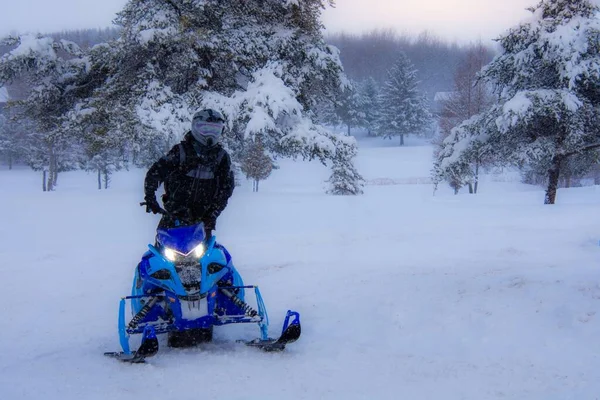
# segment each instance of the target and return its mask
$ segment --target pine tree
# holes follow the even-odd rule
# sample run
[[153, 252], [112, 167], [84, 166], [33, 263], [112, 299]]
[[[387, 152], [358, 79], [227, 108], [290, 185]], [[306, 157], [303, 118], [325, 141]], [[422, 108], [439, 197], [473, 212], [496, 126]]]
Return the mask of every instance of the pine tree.
[[379, 122], [378, 134], [388, 138], [395, 136], [400, 136], [400, 145], [404, 145], [404, 136], [410, 134], [420, 134], [431, 122], [431, 115], [428, 110], [426, 98], [417, 90], [416, 71], [404, 53], [400, 53], [398, 60], [388, 72], [388, 77], [382, 90], [381, 103], [381, 112]]
[[[136, 163], [146, 163], [152, 154], [162, 154], [189, 129], [191, 116], [197, 109], [208, 107], [221, 110], [229, 122], [225, 143], [236, 157], [244, 141], [262, 134], [265, 149], [274, 154], [327, 161], [352, 152], [338, 149], [336, 145], [356, 147], [356, 143], [342, 142], [337, 135], [316, 123], [319, 117], [317, 105], [333, 101], [347, 84], [337, 50], [323, 42], [320, 14], [327, 2], [320, 0], [287, 1], [273, 0], [256, 1], [234, 0], [226, 2], [219, 0], [130, 0], [118, 15], [119, 38], [83, 50], [71, 43], [40, 37], [32, 39], [26, 37], [10, 39], [6, 44], [18, 48], [0, 60], [0, 84], [27, 71], [34, 89], [29, 99], [27, 113], [33, 113], [40, 135], [39, 155], [48, 154], [47, 161], [39, 160], [35, 165], [50, 164], [50, 177], [56, 177], [56, 149], [79, 145], [77, 156], [86, 155], [88, 160], [108, 157], [115, 142], [131, 152]], [[88, 128], [89, 121], [102, 121], [102, 129]], [[354, 161], [350, 158], [339, 162], [351, 169]], [[24, 47], [30, 47], [35, 54], [24, 55]], [[72, 132], [84, 132], [83, 137], [70, 137]], [[35, 46], [23, 46], [22, 40], [35, 42]], [[57, 55], [57, 50], [68, 53], [68, 59]], [[110, 111], [108, 119], [104, 118], [105, 109]], [[97, 134], [98, 140], [90, 137]]]
[[98, 189], [108, 189], [112, 173], [121, 169], [125, 166], [124, 157], [125, 139], [123, 130], [115, 130], [114, 126], [110, 122], [110, 111], [105, 109], [100, 108], [86, 114], [75, 124], [70, 128], [79, 130], [85, 149], [85, 159], [83, 163], [85, 170], [97, 171]]
[[0, 112], [0, 153], [8, 165], [9, 170], [12, 169], [15, 162], [22, 159], [25, 154], [27, 147], [25, 140], [25, 132], [26, 126], [20, 126], [12, 117], [12, 113], [10, 108], [6, 108]]
[[358, 173], [352, 164], [348, 165], [346, 160], [351, 159], [356, 156], [357, 150], [353, 140], [349, 137], [339, 137], [339, 142], [336, 146], [336, 154], [332, 161], [332, 175], [327, 181], [328, 186], [326, 192], [335, 195], [357, 195], [362, 194], [365, 182], [361, 175]]
[[363, 111], [364, 107], [362, 100], [363, 100], [360, 93], [356, 82], [351, 82], [351, 86], [347, 87], [343, 92], [336, 104], [336, 113], [341, 123], [347, 126], [347, 135], [351, 136], [351, 129], [354, 127], [364, 126], [365, 122], [365, 115]]
[[327, 181], [330, 187], [326, 190], [328, 194], [339, 195], [357, 195], [363, 193], [364, 181], [363, 179], [353, 167], [350, 168], [342, 162], [338, 162], [334, 160], [333, 162], [332, 175]]
[[473, 146], [485, 147], [497, 162], [523, 166], [535, 170], [545, 170], [547, 175], [546, 204], [554, 204], [561, 173], [570, 157], [583, 155], [600, 147], [600, 138], [597, 108], [600, 104], [600, 22], [596, 16], [600, 9], [589, 0], [543, 0], [529, 10], [534, 14], [531, 20], [511, 29], [507, 34], [500, 38], [502, 53], [483, 69], [482, 75], [498, 92], [500, 103], [457, 129], [453, 139], [449, 141], [437, 175], [447, 169], [463, 163], [472, 151]]
[[35, 125], [35, 134], [29, 135], [28, 161], [32, 168], [44, 171], [44, 188], [49, 191], [53, 191], [57, 183], [59, 172], [74, 168], [77, 161], [74, 157], [77, 140], [64, 126], [67, 114], [77, 97], [81, 88], [77, 84], [78, 80], [85, 72], [87, 65], [86, 60], [81, 58], [82, 52], [76, 44], [64, 40], [58, 41], [39, 35], [25, 35], [18, 37], [9, 37], [0, 43], [12, 47], [12, 50], [0, 57], [0, 86], [19, 78], [25, 79], [31, 89], [26, 99], [17, 103], [21, 120], [31, 119]]
[[374, 78], [371, 77], [362, 82], [359, 86], [359, 91], [361, 100], [360, 101], [362, 108], [363, 117], [362, 119], [363, 127], [367, 129], [369, 137], [373, 135], [380, 117], [380, 108], [381, 106], [379, 100], [380, 94], [380, 90]]
[[[331, 160], [335, 157], [336, 134], [317, 125], [318, 105], [334, 99], [347, 84], [336, 49], [325, 44], [321, 32], [320, 13], [325, 4], [320, 0], [289, 1], [267, 0], [261, 2], [238, 0], [226, 2], [215, 0], [181, 1], [131, 0], [119, 15], [116, 22], [122, 26], [122, 37], [113, 43], [106, 57], [98, 58], [95, 69], [101, 71], [104, 65], [109, 78], [103, 87], [101, 99], [116, 99], [135, 108], [144, 125], [153, 127], [166, 137], [175, 138], [187, 129], [191, 114], [199, 108], [209, 107], [221, 111], [229, 121], [225, 144], [236, 154], [242, 141], [261, 135], [266, 150], [275, 154]], [[353, 160], [347, 159], [344, 164], [351, 167]]]

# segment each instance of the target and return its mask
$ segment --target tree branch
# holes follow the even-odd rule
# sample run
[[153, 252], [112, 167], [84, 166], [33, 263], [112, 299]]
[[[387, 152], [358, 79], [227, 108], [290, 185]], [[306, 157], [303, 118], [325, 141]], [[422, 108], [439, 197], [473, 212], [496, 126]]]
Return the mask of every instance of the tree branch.
[[597, 143], [589, 145], [583, 147], [583, 148], [564, 154], [563, 157], [569, 157], [573, 155], [591, 150], [598, 148], [600, 148], [600, 143]]

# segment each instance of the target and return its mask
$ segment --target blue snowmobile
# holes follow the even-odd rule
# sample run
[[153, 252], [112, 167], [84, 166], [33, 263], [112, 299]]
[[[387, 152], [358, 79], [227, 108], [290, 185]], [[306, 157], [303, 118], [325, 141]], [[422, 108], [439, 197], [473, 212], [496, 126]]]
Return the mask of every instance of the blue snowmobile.
[[[297, 312], [288, 310], [279, 339], [268, 338], [269, 319], [258, 286], [246, 286], [232, 262], [231, 256], [225, 248], [216, 242], [215, 235], [205, 239], [204, 224], [183, 224], [168, 229], [157, 229], [156, 244], [150, 244], [135, 272], [131, 295], [121, 299], [119, 307], [118, 330], [122, 352], [106, 352], [105, 355], [130, 363], [141, 363], [158, 352], [159, 345], [157, 335], [167, 333], [169, 347], [187, 347], [212, 340], [213, 327], [237, 323], [256, 323], [260, 329], [261, 337], [250, 341], [241, 341], [247, 345], [271, 352], [284, 350], [286, 345], [297, 340], [301, 333], [300, 318]], [[253, 309], [245, 300], [245, 289], [254, 289], [257, 309]], [[142, 334], [141, 343], [136, 351], [132, 351], [129, 344], [130, 335]], [[126, 321], [126, 301], [131, 304], [131, 318]]]

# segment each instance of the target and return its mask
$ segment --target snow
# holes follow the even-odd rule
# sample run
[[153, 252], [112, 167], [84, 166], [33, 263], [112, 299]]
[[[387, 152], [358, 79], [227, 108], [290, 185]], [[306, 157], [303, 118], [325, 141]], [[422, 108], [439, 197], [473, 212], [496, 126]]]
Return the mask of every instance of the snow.
[[163, 29], [157, 29], [153, 28], [140, 31], [138, 34], [139, 43], [144, 46], [148, 46], [150, 42], [155, 41], [157, 37], [167, 37], [171, 35], [176, 35], [177, 31], [170, 27]]
[[434, 96], [434, 102], [444, 102], [448, 101], [452, 99], [452, 97], [456, 95], [456, 92], [436, 92]]
[[118, 300], [129, 292], [134, 267], [153, 238], [158, 217], [146, 214], [137, 203], [143, 199], [143, 170], [115, 173], [110, 191], [97, 191], [95, 175], [78, 172], [61, 173], [57, 192], [41, 193], [41, 175], [27, 170], [0, 170], [0, 187], [9, 188], [0, 198], [1, 273], [4, 279], [0, 318], [3, 322], [0, 344], [0, 399], [133, 399], [137, 398], [278, 399], [594, 399], [600, 392], [600, 319], [600, 247], [600, 188], [596, 187], [559, 190], [557, 206], [543, 206], [544, 191], [503, 176], [483, 176], [479, 195], [451, 195], [451, 189], [441, 187], [433, 197], [433, 186], [419, 179], [430, 176], [432, 147], [411, 139], [403, 149], [379, 140], [361, 140], [356, 166], [368, 182], [363, 196], [326, 196], [320, 187], [330, 171], [321, 164], [278, 160], [280, 168], [252, 194], [250, 182], [242, 181], [217, 225], [217, 237], [228, 247], [246, 283], [259, 285], [269, 312], [272, 336], [277, 335], [287, 308], [301, 312], [303, 336], [282, 354], [265, 354], [229, 341], [258, 336], [255, 325], [216, 328], [215, 342], [196, 349], [174, 350], [165, 348], [146, 365], [123, 365], [101, 354], [119, 348], [116, 327]]
[[0, 103], [5, 103], [9, 101], [9, 97], [8, 92], [6, 87], [0, 87]]
[[[578, 98], [576, 94], [570, 91], [561, 89], [540, 89], [536, 90], [526, 90], [518, 92], [502, 106], [502, 114], [496, 120], [496, 125], [500, 131], [506, 131], [527, 119], [540, 112], [543, 107], [553, 110], [558, 113], [560, 110], [564, 110], [572, 114], [576, 114], [584, 105], [582, 101]], [[557, 115], [559, 121], [561, 116]]]
[[8, 60], [15, 59], [21, 57], [28, 57], [33, 55], [31, 54], [37, 54], [41, 57], [50, 61], [53, 61], [57, 59], [57, 55], [53, 46], [54, 40], [49, 37], [38, 37], [37, 35], [29, 34], [25, 34], [20, 37], [20, 42], [16, 48], [12, 50], [6, 55], [2, 56]]

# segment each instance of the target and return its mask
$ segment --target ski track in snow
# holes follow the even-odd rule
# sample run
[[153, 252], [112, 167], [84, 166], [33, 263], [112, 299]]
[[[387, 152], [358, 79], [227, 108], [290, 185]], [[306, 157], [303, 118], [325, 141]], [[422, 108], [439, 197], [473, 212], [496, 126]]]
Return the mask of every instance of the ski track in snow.
[[431, 184], [410, 181], [429, 174], [432, 148], [415, 143], [404, 148], [378, 147], [374, 141], [364, 141], [356, 165], [366, 179], [412, 183], [366, 187], [363, 197], [325, 196], [321, 187], [329, 172], [317, 163], [280, 161], [281, 166], [255, 195], [248, 181], [238, 188], [218, 223], [217, 237], [230, 250], [246, 284], [259, 284], [271, 319], [271, 336], [278, 336], [287, 308], [301, 312], [302, 338], [280, 354], [267, 354], [231, 342], [237, 339], [258, 337], [258, 327], [250, 325], [215, 328], [215, 342], [195, 349], [168, 349], [161, 340], [162, 350], [145, 365], [125, 365], [103, 356], [104, 351], [119, 350], [116, 323], [119, 297], [129, 294], [133, 269], [153, 238], [158, 216], [145, 214], [141, 206], [144, 170], [115, 174], [112, 190], [95, 191], [95, 175], [81, 172], [62, 173], [56, 193], [41, 193], [38, 174], [28, 170], [0, 171], [0, 186], [6, 189], [0, 199], [1, 272], [5, 286], [0, 304], [0, 399], [324, 399], [596, 399], [600, 394], [600, 284], [598, 268], [600, 264], [600, 191], [597, 187], [560, 190], [556, 207], [544, 207], [541, 189], [486, 176], [478, 196], [454, 195], [445, 187], [434, 196]]

